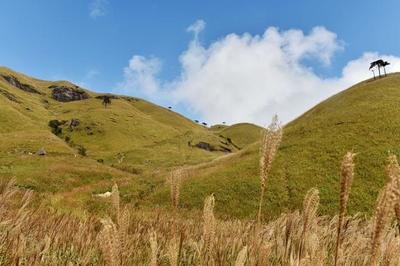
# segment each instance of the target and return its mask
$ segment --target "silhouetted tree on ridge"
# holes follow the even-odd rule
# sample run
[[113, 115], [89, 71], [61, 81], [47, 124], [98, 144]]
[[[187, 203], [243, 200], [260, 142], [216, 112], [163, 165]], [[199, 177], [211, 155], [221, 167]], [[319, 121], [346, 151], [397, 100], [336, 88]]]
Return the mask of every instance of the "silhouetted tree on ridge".
[[385, 76], [386, 76], [386, 71], [385, 67], [388, 65], [390, 65], [390, 63], [386, 61], [384, 61], [381, 59], [374, 61], [370, 63], [369, 71], [370, 70], [372, 70], [374, 77], [375, 80], [375, 73], [373, 69], [375, 67], [379, 68], [378, 69], [379, 77], [381, 77], [381, 75], [380, 68], [383, 67]]
[[109, 96], [105, 95], [104, 97], [103, 95], [103, 99], [102, 103], [106, 109], [107, 105], [111, 104], [111, 98]]

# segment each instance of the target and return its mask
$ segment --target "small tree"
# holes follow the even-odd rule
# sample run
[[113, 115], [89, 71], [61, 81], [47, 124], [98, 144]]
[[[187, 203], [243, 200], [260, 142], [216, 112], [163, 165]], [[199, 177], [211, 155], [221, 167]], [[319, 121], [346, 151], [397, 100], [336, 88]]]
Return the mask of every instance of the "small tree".
[[106, 109], [107, 105], [111, 104], [111, 98], [109, 96], [105, 95], [104, 97], [103, 95], [103, 99], [102, 103]]
[[383, 67], [385, 76], [386, 76], [386, 71], [385, 67], [390, 64], [389, 62], [385, 61], [384, 61], [381, 59], [375, 61], [370, 63], [370, 65], [369, 69], [373, 71], [374, 75], [374, 80], [375, 78], [375, 74], [373, 70], [374, 67], [377, 67], [378, 68], [378, 72], [380, 78], [381, 76], [380, 68]]
[[386, 67], [388, 65], [390, 65], [390, 63], [386, 61], [385, 60], [382, 64], [383, 69], [384, 67], [384, 71], [385, 77], [387, 75], [386, 72], [385, 66]]

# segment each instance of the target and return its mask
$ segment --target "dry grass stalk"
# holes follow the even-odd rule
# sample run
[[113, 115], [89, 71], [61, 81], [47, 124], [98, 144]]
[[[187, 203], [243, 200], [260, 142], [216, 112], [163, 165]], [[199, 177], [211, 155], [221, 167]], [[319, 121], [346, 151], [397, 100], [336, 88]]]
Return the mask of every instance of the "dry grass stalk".
[[118, 235], [118, 231], [116, 226], [110, 218], [101, 220], [103, 227], [99, 234], [98, 239], [99, 244], [103, 254], [106, 264], [110, 266], [120, 265], [120, 258], [119, 253], [120, 251]]
[[[390, 155], [388, 161], [389, 159], [389, 163], [387, 167], [387, 173], [389, 177], [395, 184], [397, 186], [400, 188], [400, 168], [397, 161], [397, 157], [394, 155]], [[397, 221], [400, 225], [400, 195], [398, 195], [398, 197], [395, 203], [394, 208], [395, 213], [397, 220]]]
[[169, 260], [170, 266], [178, 266], [179, 264], [179, 240], [175, 237], [169, 241], [168, 248], [168, 250], [167, 255]]
[[170, 189], [170, 193], [171, 201], [172, 205], [175, 209], [178, 208], [179, 203], [180, 191], [181, 184], [183, 179], [186, 175], [186, 171], [184, 169], [180, 168], [171, 172], [169, 177]]
[[379, 252], [382, 243], [382, 239], [393, 214], [394, 209], [395, 205], [399, 202], [400, 190], [400, 168], [398, 164], [396, 156], [390, 155], [388, 159], [389, 163], [387, 167], [387, 174], [389, 175], [389, 179], [388, 183], [381, 192], [379, 196], [375, 213], [374, 222], [374, 228], [371, 245], [371, 254], [370, 265], [376, 265], [379, 260], [380, 255]]
[[214, 213], [215, 199], [213, 195], [211, 195], [206, 198], [204, 202], [203, 217], [203, 255], [205, 262], [209, 261], [212, 257], [215, 238], [216, 228], [216, 220], [214, 216]]
[[120, 208], [120, 198], [118, 186], [115, 182], [112, 188], [111, 200], [112, 204], [113, 207], [115, 212], [117, 224], [119, 224]]
[[129, 258], [130, 254], [129, 236], [130, 218], [130, 213], [127, 207], [125, 207], [119, 215], [118, 234], [120, 253], [121, 261], [125, 261]]
[[317, 210], [319, 203], [319, 191], [315, 188], [311, 188], [307, 193], [304, 200], [303, 205], [303, 226], [300, 240], [300, 244], [299, 248], [298, 255], [297, 265], [299, 265], [304, 253], [305, 247], [304, 247], [308, 231], [312, 221], [315, 218]]
[[271, 123], [268, 128], [264, 130], [261, 143], [261, 148], [260, 153], [261, 151], [260, 164], [260, 175], [261, 187], [259, 207], [257, 218], [258, 227], [261, 223], [262, 205], [263, 203], [266, 186], [269, 172], [271, 168], [273, 160], [275, 156], [281, 141], [282, 137], [282, 129], [278, 120], [278, 116], [274, 116]]
[[354, 161], [355, 154], [349, 151], [344, 157], [341, 166], [341, 172], [340, 195], [340, 199], [339, 216], [337, 230], [337, 235], [335, 253], [335, 265], [337, 265], [338, 261], [339, 250], [341, 245], [341, 234], [345, 215], [350, 191], [354, 176]]
[[157, 235], [155, 231], [153, 229], [150, 233], [149, 242], [150, 242], [151, 254], [150, 266], [157, 266], [158, 248], [157, 239]]
[[235, 262], [235, 266], [244, 266], [246, 262], [247, 258], [247, 246], [244, 246], [240, 252], [239, 253]]

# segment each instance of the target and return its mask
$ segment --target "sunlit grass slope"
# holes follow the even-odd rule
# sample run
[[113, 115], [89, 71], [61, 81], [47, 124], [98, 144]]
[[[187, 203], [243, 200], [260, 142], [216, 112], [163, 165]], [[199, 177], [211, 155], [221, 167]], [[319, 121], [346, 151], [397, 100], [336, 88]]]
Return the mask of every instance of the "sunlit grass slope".
[[[381, 79], [364, 81], [324, 101], [284, 127], [283, 141], [279, 150], [268, 182], [265, 203], [267, 216], [274, 216], [288, 209], [300, 208], [305, 192], [312, 187], [319, 187], [321, 198], [321, 214], [334, 214], [337, 209], [340, 162], [347, 150], [356, 152], [356, 171], [349, 208], [351, 213], [360, 212], [371, 214], [379, 190], [387, 179], [385, 172], [386, 159], [389, 152], [400, 155], [400, 74], [393, 74]], [[229, 158], [206, 166], [195, 176], [186, 181], [182, 187], [182, 205], [188, 208], [199, 208], [204, 197], [212, 192], [221, 204], [217, 209], [221, 214], [242, 217], [255, 217], [259, 190], [259, 172], [258, 168], [259, 156], [258, 144], [250, 146]], [[160, 202], [167, 196], [161, 193], [158, 197]]]
[[[97, 187], [108, 187], [114, 180], [127, 179], [134, 183], [139, 190], [142, 186], [146, 193], [153, 187], [158, 178], [153, 178], [151, 173], [160, 172], [165, 173], [171, 168], [184, 165], [193, 165], [210, 161], [225, 154], [221, 151], [209, 151], [194, 146], [200, 142], [207, 143], [219, 150], [222, 146], [234, 152], [239, 149], [230, 143], [219, 133], [202, 126], [168, 109], [134, 97], [117, 96], [106, 109], [102, 104], [102, 100], [95, 97], [102, 95], [84, 89], [66, 81], [46, 81], [33, 78], [0, 66], [0, 174], [2, 178], [16, 177], [19, 185], [33, 189], [40, 192], [65, 193], [71, 190], [88, 193], [97, 191]], [[74, 88], [88, 94], [89, 99], [67, 102], [60, 102], [53, 99], [51, 86], [62, 86]], [[52, 119], [64, 123], [60, 126], [62, 130], [58, 135], [53, 134], [49, 124]], [[48, 154], [40, 157], [34, 153], [43, 148]], [[84, 147], [87, 156], [79, 155], [79, 147]], [[18, 85], [9, 83], [9, 77], [16, 78]], [[241, 138], [232, 137], [232, 140], [242, 142]], [[71, 126], [71, 121], [79, 121], [75, 125]], [[21, 84], [31, 91], [21, 89]], [[147, 179], [144, 186], [138, 184]], [[77, 189], [83, 185], [86, 189]]]

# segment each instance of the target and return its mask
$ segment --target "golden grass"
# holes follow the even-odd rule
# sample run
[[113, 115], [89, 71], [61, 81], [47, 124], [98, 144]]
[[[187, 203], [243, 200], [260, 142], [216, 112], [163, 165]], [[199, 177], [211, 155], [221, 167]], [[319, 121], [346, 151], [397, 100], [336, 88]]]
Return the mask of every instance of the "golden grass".
[[[262, 224], [258, 236], [253, 233], [256, 226], [256, 221], [222, 220], [215, 218], [212, 210], [216, 200], [211, 196], [206, 199], [202, 228], [198, 219], [183, 219], [158, 210], [151, 214], [122, 208], [120, 217], [121, 225], [117, 224], [110, 219], [101, 219], [93, 217], [83, 221], [64, 215], [59, 215], [43, 210], [30, 210], [27, 206], [30, 197], [29, 192], [25, 195], [11, 183], [6, 186], [2, 185], [0, 201], [1, 210], [0, 223], [0, 265], [7, 265], [135, 265], [198, 265], [330, 265], [334, 263], [336, 236], [337, 217], [330, 218], [314, 215], [318, 206], [317, 191], [312, 190], [305, 199], [303, 212], [283, 214], [275, 220]], [[357, 217], [346, 217], [346, 222], [343, 229], [340, 265], [364, 265], [371, 261], [370, 251], [375, 221]], [[395, 265], [399, 264], [400, 240], [398, 233], [397, 224], [393, 223], [380, 233], [384, 240], [380, 242], [379, 249], [382, 255], [376, 255], [375, 264]]]
[[167, 183], [168, 181], [170, 185], [170, 191], [171, 203], [174, 208], [178, 208], [179, 203], [180, 189], [182, 181], [186, 176], [188, 171], [182, 168], [179, 168], [179, 169], [172, 171], [167, 179]]
[[341, 167], [341, 173], [340, 194], [339, 217], [338, 221], [337, 232], [337, 236], [335, 254], [335, 265], [337, 265], [338, 261], [341, 243], [341, 234], [349, 197], [349, 195], [354, 176], [354, 164], [353, 159], [354, 161], [355, 154], [349, 151], [345, 156], [342, 162]]

